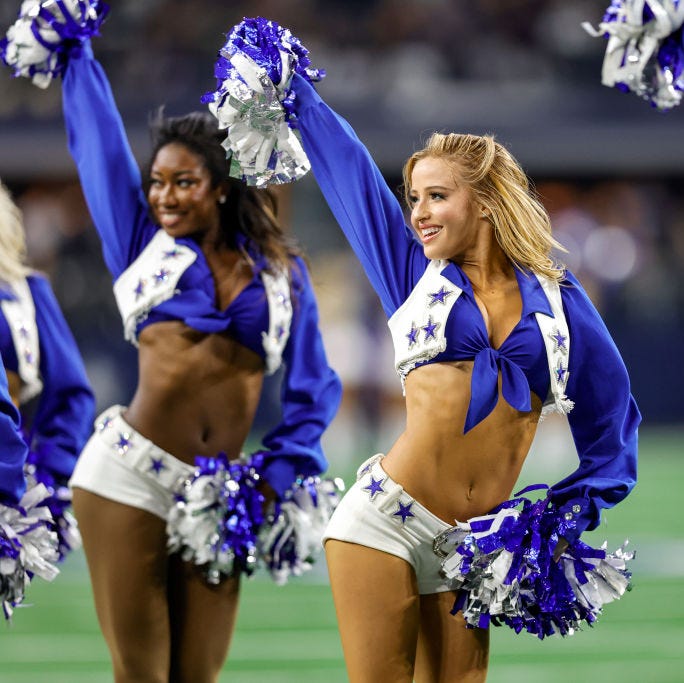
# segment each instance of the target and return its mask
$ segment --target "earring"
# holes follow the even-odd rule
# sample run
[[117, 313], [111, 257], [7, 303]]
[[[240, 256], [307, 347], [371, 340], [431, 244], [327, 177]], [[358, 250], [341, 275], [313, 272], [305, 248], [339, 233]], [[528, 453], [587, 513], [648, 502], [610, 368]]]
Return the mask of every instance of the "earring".
[[221, 204], [225, 204], [227, 200], [227, 198], [225, 195], [221, 195], [218, 200], [219, 203]]

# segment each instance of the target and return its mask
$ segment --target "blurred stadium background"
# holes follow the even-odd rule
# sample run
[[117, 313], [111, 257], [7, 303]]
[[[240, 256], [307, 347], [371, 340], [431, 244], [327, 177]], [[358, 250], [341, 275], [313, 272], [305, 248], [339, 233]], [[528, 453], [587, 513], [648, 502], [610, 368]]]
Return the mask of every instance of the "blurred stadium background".
[[[110, 0], [111, 14], [93, 48], [109, 76], [137, 157], [146, 161], [148, 115], [162, 103], [172, 115], [200, 108], [199, 97], [214, 86], [213, 61], [227, 31], [245, 16], [266, 16], [288, 27], [310, 51], [313, 65], [328, 72], [318, 90], [358, 130], [392, 186], [399, 186], [402, 161], [434, 130], [493, 133], [521, 160], [551, 214], [558, 239], [570, 250], [563, 258], [585, 284], [624, 355], [642, 413], [640, 481], [632, 496], [606, 516], [591, 542], [617, 547], [628, 537], [639, 553], [634, 563], [634, 590], [623, 600], [607, 607], [597, 626], [565, 639], [538, 640], [497, 629], [493, 631], [490, 682], [602, 680], [626, 683], [674, 683], [683, 681], [684, 647], [684, 533], [678, 500], [683, 481], [684, 281], [684, 107], [660, 114], [635, 97], [599, 85], [605, 41], [587, 36], [580, 22], [599, 23], [608, 0], [260, 0], [219, 3], [211, 0]], [[31, 263], [48, 274], [82, 350], [101, 408], [130, 399], [137, 371], [134, 351], [123, 342], [110, 282], [65, 143], [58, 84], [43, 92], [6, 71], [0, 81], [0, 178], [10, 187], [24, 212]], [[284, 218], [310, 254], [329, 357], [345, 384], [343, 407], [325, 438], [332, 473], [350, 481], [356, 465], [373, 452], [387, 449], [401, 429], [401, 393], [380, 307], [326, 207], [311, 176], [280, 191]], [[279, 590], [261, 577], [246, 582], [238, 628], [223, 680], [243, 683], [346, 681], [323, 560], [310, 574]], [[0, 683], [98, 683], [110, 680], [105, 646], [98, 633], [83, 556], [70, 557], [55, 583], [31, 585], [26, 607], [17, 610], [10, 626], [0, 626]], [[519, 484], [556, 480], [575, 467], [576, 458], [564, 421], [543, 422]], [[277, 379], [268, 386], [253, 441], [277, 409]], [[0, 28], [3, 32], [15, 19], [20, 0], [0, 2]]]

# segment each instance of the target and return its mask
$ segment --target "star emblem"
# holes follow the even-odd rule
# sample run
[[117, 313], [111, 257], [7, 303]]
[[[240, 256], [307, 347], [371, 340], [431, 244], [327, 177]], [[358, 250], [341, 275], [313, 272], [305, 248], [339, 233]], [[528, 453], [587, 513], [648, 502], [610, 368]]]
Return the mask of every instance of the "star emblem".
[[26, 362], [30, 365], [34, 365], [34, 356], [30, 349], [25, 349], [23, 353], [24, 358]]
[[400, 501], [398, 501], [398, 509], [393, 514], [393, 516], [401, 517], [402, 524], [406, 523], [407, 518], [412, 517], [416, 516], [411, 512], [411, 508], [413, 504], [413, 501], [405, 505]]
[[278, 303], [281, 307], [286, 308], [289, 301], [289, 299], [287, 295], [283, 292], [279, 290], [276, 294], [276, 299]]
[[567, 353], [567, 336], [562, 334], [558, 329], [559, 328], [554, 328], [553, 332], [548, 336], [553, 340], [555, 344], [555, 351], [562, 351], [563, 353]]
[[448, 297], [454, 293], [453, 291], [448, 289], [443, 285], [437, 292], [429, 293], [428, 294], [429, 299], [428, 306], [431, 307], [437, 304], [445, 305]]
[[175, 258], [181, 254], [180, 250], [176, 247], [174, 245], [173, 249], [163, 251], [163, 259], [166, 260]]
[[555, 371], [556, 380], [559, 385], [563, 385], [567, 382], [568, 376], [567, 372], [568, 368], [564, 366], [561, 360], [559, 360], [556, 366]]
[[439, 322], [433, 322], [432, 318], [430, 315], [427, 322], [422, 328], [425, 333], [425, 337], [424, 341], [427, 342], [427, 340], [431, 338], [436, 340], [436, 330], [439, 328], [440, 324]]
[[156, 475], [159, 475], [163, 469], [166, 469], [166, 466], [163, 461], [163, 458], [157, 458], [151, 457], [151, 463], [149, 471], [153, 471]]
[[19, 335], [22, 339], [27, 339], [29, 335], [28, 329], [27, 328], [24, 323], [21, 323], [18, 329]]
[[285, 330], [284, 325], [280, 324], [276, 326], [276, 336], [277, 340], [283, 339], [282, 338], [285, 333]]
[[382, 486], [384, 479], [376, 480], [371, 474], [370, 478], [370, 482], [368, 486], [363, 487], [363, 490], [369, 491], [370, 498], [372, 501], [376, 494], [385, 492]]
[[146, 280], [140, 278], [136, 286], [133, 291], [135, 295], [136, 301], [144, 294], [144, 290], [146, 285]]
[[159, 285], [167, 281], [171, 273], [168, 269], [162, 267], [154, 273], [155, 285]]
[[113, 420], [111, 416], [105, 416], [105, 417], [102, 421], [97, 424], [97, 427], [98, 431], [103, 431], [111, 426]]
[[130, 434], [119, 432], [119, 438], [115, 445], [120, 455], [124, 455], [129, 449], [131, 445]]
[[412, 321], [411, 328], [409, 333], [405, 335], [409, 340], [408, 347], [409, 349], [413, 347], [418, 341], [418, 336], [419, 330]]

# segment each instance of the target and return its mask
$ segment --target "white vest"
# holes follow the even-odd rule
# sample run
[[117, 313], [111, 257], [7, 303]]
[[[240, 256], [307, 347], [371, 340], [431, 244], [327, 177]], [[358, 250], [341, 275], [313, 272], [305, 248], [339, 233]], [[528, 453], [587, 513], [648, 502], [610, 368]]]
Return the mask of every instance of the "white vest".
[[[448, 318], [453, 306], [460, 296], [463, 290], [441, 274], [449, 262], [445, 260], [432, 260], [407, 299], [395, 312], [388, 321], [395, 349], [395, 367], [404, 388], [406, 375], [418, 365], [430, 360], [446, 350], [447, 342], [445, 332]], [[564, 314], [559, 284], [542, 276], [536, 275], [553, 311], [554, 318], [538, 311], [535, 315], [545, 345], [550, 375], [550, 389], [543, 406], [542, 416], [551, 412], [568, 413], [574, 404], [566, 397], [565, 392], [569, 375], [568, 363], [570, 344], [570, 336], [566, 318]]]
[[[159, 230], [140, 254], [117, 279], [114, 285], [114, 293], [123, 322], [125, 339], [138, 346], [136, 331], [138, 324], [144, 321], [154, 307], [172, 298], [177, 292], [177, 285], [182, 275], [197, 259], [197, 254], [190, 248], [179, 244], [163, 230]], [[262, 332], [262, 343], [265, 355], [266, 373], [273, 374], [282, 363], [282, 354], [289, 337], [293, 311], [291, 302], [289, 273], [285, 271], [272, 275], [262, 270], [261, 275], [267, 297], [269, 312], [269, 330]]]

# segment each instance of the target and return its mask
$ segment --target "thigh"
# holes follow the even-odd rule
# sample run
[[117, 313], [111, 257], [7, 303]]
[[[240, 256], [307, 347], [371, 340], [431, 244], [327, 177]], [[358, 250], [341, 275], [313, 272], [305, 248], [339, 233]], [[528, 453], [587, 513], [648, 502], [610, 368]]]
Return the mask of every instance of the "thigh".
[[486, 680], [489, 649], [489, 629], [468, 629], [460, 612], [455, 615], [450, 614], [455, 598], [454, 592], [441, 592], [420, 596], [420, 627], [416, 665], [415, 683], [482, 683]]
[[198, 566], [182, 561], [178, 555], [170, 557], [168, 594], [172, 637], [172, 656], [170, 683], [213, 683], [217, 679], [228, 652], [237, 615], [240, 577], [226, 579], [217, 585], [208, 584]]
[[73, 491], [73, 508], [79, 524], [91, 579], [96, 610], [101, 628], [111, 653], [116, 681], [168, 682], [170, 642], [166, 590], [167, 564], [165, 522], [149, 512], [118, 503], [76, 487]]
[[411, 683], [413, 674], [420, 615], [419, 598], [415, 574], [410, 564], [399, 557], [365, 546], [331, 539], [326, 542], [325, 549], [336, 612], [349, 680], [353, 683]]

